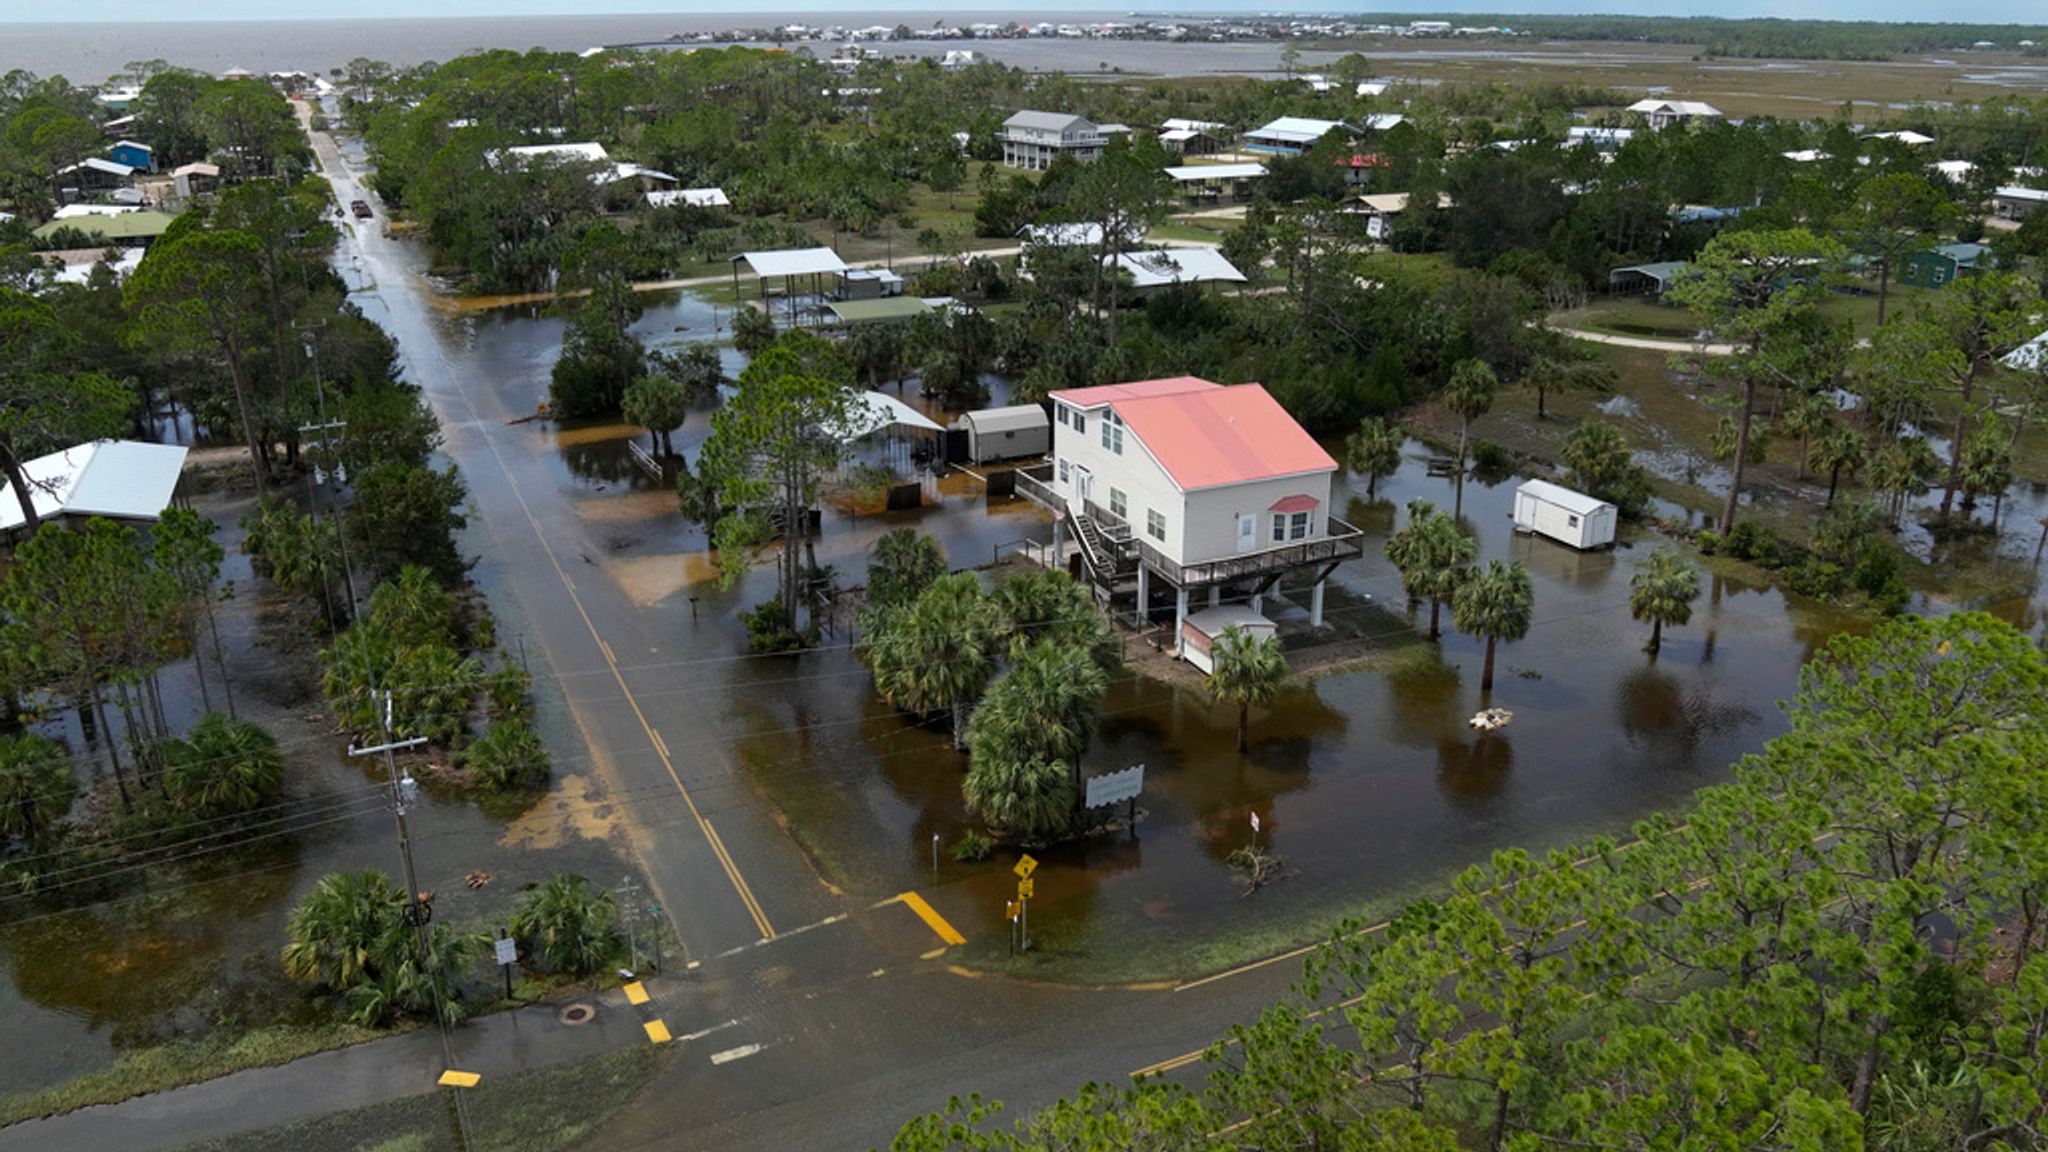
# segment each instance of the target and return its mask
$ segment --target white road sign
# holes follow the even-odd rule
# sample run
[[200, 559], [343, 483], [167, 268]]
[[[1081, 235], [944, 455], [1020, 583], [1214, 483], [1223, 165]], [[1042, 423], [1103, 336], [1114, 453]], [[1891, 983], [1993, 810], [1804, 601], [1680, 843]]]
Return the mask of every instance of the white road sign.
[[1140, 764], [1124, 770], [1090, 778], [1086, 783], [1085, 805], [1090, 808], [1107, 805], [1135, 798], [1142, 790], [1144, 765]]

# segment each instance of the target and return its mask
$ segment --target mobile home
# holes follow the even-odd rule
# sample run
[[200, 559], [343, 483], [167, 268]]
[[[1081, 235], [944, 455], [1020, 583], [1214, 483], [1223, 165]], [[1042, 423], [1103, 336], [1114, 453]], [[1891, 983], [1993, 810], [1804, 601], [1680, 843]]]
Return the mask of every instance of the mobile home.
[[1536, 533], [1581, 550], [1610, 546], [1614, 541], [1619, 511], [1614, 505], [1543, 480], [1529, 480], [1517, 489], [1514, 506], [1514, 518], [1517, 531]]

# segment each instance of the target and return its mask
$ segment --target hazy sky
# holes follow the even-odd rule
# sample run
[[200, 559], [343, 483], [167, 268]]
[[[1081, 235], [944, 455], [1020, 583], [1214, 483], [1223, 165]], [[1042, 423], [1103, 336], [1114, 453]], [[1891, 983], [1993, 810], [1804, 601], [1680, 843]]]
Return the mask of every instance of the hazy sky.
[[[624, 14], [704, 14], [734, 11], [733, 0], [694, 4], [663, 0], [339, 0], [322, 3], [281, 4], [273, 0], [66, 0], [54, 3], [25, 0], [0, 0], [0, 22], [251, 20], [365, 18]], [[1493, 0], [1489, 2], [1379, 0], [1362, 6], [1301, 6], [1300, 11], [1514, 11], [1543, 13], [1620, 12], [1662, 15], [1778, 16], [1796, 18], [2009, 22], [2027, 16], [2032, 5], [1984, 0], [1950, 0], [1937, 6], [1922, 0], [1679, 0]], [[787, 14], [824, 22], [834, 14], [888, 11], [979, 12], [1126, 11], [1131, 5], [1107, 0], [885, 0], [834, 3], [829, 0], [788, 0], [735, 13], [735, 22], [770, 19]], [[1170, 6], [1172, 12], [1280, 10], [1281, 5], [1223, 0], [1183, 0]]]

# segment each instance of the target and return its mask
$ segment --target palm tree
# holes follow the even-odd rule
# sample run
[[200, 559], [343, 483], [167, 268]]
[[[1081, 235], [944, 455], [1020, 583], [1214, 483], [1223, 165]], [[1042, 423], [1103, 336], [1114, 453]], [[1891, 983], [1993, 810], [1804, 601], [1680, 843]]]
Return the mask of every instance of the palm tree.
[[573, 976], [586, 976], [605, 969], [623, 953], [625, 943], [613, 894], [589, 889], [585, 877], [567, 872], [556, 872], [537, 888], [522, 896], [512, 915], [509, 926], [512, 933], [541, 964], [551, 971]]
[[163, 784], [167, 797], [180, 809], [205, 817], [248, 812], [276, 798], [282, 793], [285, 760], [276, 737], [260, 726], [215, 712], [206, 714], [184, 739], [171, 742], [165, 749], [167, 768]]
[[909, 608], [889, 610], [872, 621], [865, 642], [879, 693], [894, 707], [925, 714], [943, 709], [951, 711], [954, 748], [965, 748], [968, 711], [993, 677], [996, 617], [975, 573], [964, 572], [938, 578], [929, 585]]
[[1633, 619], [1652, 621], [1653, 630], [1646, 650], [1653, 654], [1660, 650], [1662, 628], [1667, 624], [1682, 626], [1690, 620], [1693, 602], [1699, 594], [1698, 572], [1674, 551], [1661, 548], [1652, 552], [1632, 575], [1630, 585], [1630, 609]]
[[1864, 437], [1846, 424], [1838, 424], [1812, 442], [1807, 454], [1808, 462], [1816, 471], [1828, 473], [1829, 481], [1826, 507], [1833, 507], [1840, 479], [1844, 472], [1855, 474], [1861, 471], [1868, 461], [1868, 453]]
[[69, 811], [78, 789], [61, 745], [39, 734], [26, 732], [13, 735], [0, 735], [0, 837], [16, 837], [34, 843]]
[[1255, 705], [1263, 707], [1272, 704], [1289, 672], [1278, 636], [1269, 633], [1258, 637], [1236, 625], [1229, 625], [1211, 648], [1213, 670], [1206, 685], [1210, 694], [1216, 701], [1235, 704], [1238, 710], [1236, 740], [1237, 752], [1248, 752], [1249, 709]]
[[871, 610], [910, 604], [934, 581], [948, 572], [947, 558], [938, 541], [911, 528], [900, 528], [887, 533], [878, 540], [869, 555], [866, 603]]
[[1799, 395], [1780, 412], [1777, 418], [1778, 431], [1788, 436], [1798, 437], [1800, 444], [1798, 458], [1797, 479], [1804, 482], [1815, 437], [1824, 435], [1831, 426], [1837, 407], [1830, 396], [1818, 393]]
[[734, 347], [749, 357], [757, 355], [776, 341], [776, 326], [772, 317], [765, 310], [742, 306], [734, 314], [732, 326], [732, 339]]
[[1458, 588], [1453, 599], [1454, 624], [1461, 630], [1487, 641], [1481, 684], [1482, 692], [1490, 692], [1493, 684], [1496, 644], [1503, 639], [1513, 641], [1523, 638], [1530, 627], [1533, 604], [1533, 591], [1528, 570], [1520, 563], [1507, 564], [1494, 560]]
[[983, 756], [973, 762], [963, 783], [963, 794], [970, 808], [995, 828], [1018, 833], [1029, 838], [1042, 838], [1070, 826], [1080, 796], [1066, 764], [1042, 760], [1021, 760], [1006, 756]]
[[506, 716], [492, 722], [483, 734], [454, 756], [456, 765], [496, 791], [514, 791], [539, 788], [547, 780], [550, 770], [550, 757], [540, 737], [523, 717]]
[[1013, 661], [1033, 644], [1043, 640], [1088, 651], [1105, 674], [1114, 673], [1122, 663], [1121, 641], [1108, 624], [1086, 587], [1060, 570], [1034, 569], [1019, 574], [998, 585], [990, 599], [996, 613], [998, 634]]
[[404, 932], [406, 897], [384, 874], [376, 870], [330, 873], [294, 908], [286, 927], [288, 942], [281, 953], [284, 970], [290, 978], [344, 991], [376, 978], [379, 972], [400, 963], [409, 945], [409, 934]]
[[1366, 419], [1349, 441], [1348, 463], [1353, 472], [1366, 475], [1368, 479], [1368, 499], [1375, 498], [1377, 480], [1382, 476], [1392, 474], [1400, 466], [1403, 437], [1397, 429], [1379, 419]]
[[1462, 481], [1464, 477], [1470, 426], [1472, 422], [1489, 411], [1499, 385], [1498, 378], [1490, 365], [1478, 359], [1466, 359], [1455, 365], [1443, 394], [1445, 405], [1461, 419], [1456, 466], [1457, 484], [1453, 515], [1462, 514]]
[[1455, 520], [1425, 501], [1412, 501], [1408, 507], [1409, 524], [1387, 540], [1386, 556], [1402, 573], [1403, 587], [1411, 602], [1427, 597], [1431, 605], [1429, 639], [1440, 638], [1440, 608], [1443, 600], [1450, 598], [1469, 575], [1476, 556], [1476, 542], [1464, 533]]
[[402, 567], [397, 576], [378, 585], [370, 595], [370, 617], [387, 631], [399, 645], [450, 644], [454, 639], [454, 600], [430, 570], [422, 566], [409, 564]]

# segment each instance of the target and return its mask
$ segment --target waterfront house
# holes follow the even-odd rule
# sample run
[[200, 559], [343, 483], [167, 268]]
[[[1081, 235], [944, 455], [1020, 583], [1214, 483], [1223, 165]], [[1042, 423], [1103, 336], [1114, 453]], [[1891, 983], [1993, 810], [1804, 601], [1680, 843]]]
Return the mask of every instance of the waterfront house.
[[1256, 613], [1281, 577], [1296, 573], [1310, 576], [1309, 623], [1321, 625], [1324, 583], [1337, 564], [1363, 554], [1362, 533], [1333, 514], [1332, 495], [1336, 463], [1259, 383], [1225, 386], [1189, 376], [1052, 392], [1054, 462], [1018, 474], [1018, 492], [1057, 513], [1054, 556], [1064, 553], [1063, 538], [1072, 537], [1083, 576], [1105, 601], [1128, 595], [1140, 618], [1149, 620], [1154, 592], [1172, 598], [1176, 653], [1193, 597], [1214, 608], [1225, 597], [1248, 601]]
[[1107, 140], [1097, 125], [1082, 117], [1068, 114], [1025, 110], [1015, 113], [1005, 121], [998, 135], [1005, 166], [1029, 170], [1043, 170], [1061, 155], [1084, 161], [1099, 157]]

